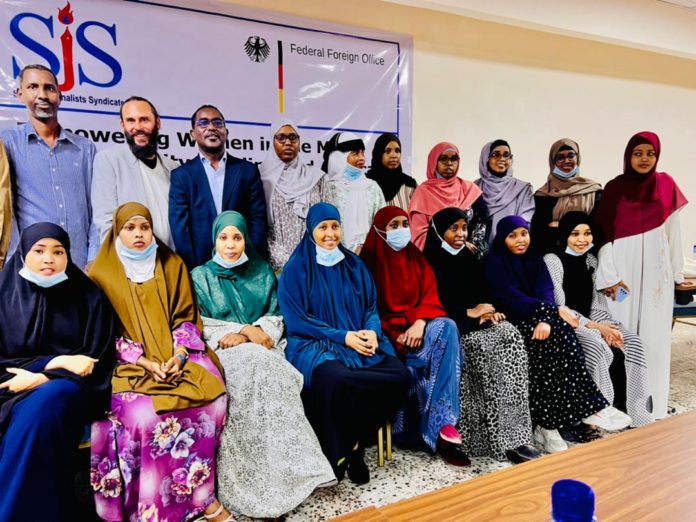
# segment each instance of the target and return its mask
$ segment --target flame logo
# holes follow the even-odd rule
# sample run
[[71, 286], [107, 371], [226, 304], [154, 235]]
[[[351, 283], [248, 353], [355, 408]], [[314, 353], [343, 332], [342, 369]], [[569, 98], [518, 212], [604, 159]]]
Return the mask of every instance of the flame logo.
[[69, 0], [64, 8], [58, 10], [58, 18], [60, 22], [64, 25], [68, 25], [73, 23], [74, 19], [73, 13], [71, 9], [71, 5]]

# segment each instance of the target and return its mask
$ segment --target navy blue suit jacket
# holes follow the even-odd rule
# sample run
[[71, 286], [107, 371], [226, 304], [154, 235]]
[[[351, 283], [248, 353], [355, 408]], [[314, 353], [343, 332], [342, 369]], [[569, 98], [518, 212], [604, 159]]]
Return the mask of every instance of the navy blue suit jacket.
[[[200, 157], [196, 156], [171, 172], [171, 182], [169, 196], [169, 221], [177, 254], [181, 256], [189, 269], [193, 269], [211, 259], [214, 246], [212, 238], [212, 226], [217, 214], [210, 186]], [[233, 210], [240, 212], [246, 219], [251, 240], [257, 250], [262, 256], [267, 257], [267, 224], [266, 203], [259, 171], [256, 165], [228, 154], [223, 188], [222, 211]]]

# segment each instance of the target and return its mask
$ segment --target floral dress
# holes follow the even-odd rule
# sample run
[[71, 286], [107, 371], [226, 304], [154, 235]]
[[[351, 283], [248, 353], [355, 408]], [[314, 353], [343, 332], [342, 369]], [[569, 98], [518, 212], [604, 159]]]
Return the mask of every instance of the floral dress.
[[[184, 521], [199, 516], [215, 498], [216, 453], [226, 416], [227, 396], [223, 394], [208, 405], [156, 414], [151, 396], [133, 392], [113, 393], [110, 413], [106, 420], [93, 423], [90, 479], [99, 516], [106, 521]], [[193, 323], [185, 323], [173, 332], [176, 345], [186, 346], [190, 354], [188, 364], [195, 362], [222, 381], [222, 377], [214, 364], [204, 352], [205, 347]], [[116, 342], [117, 356], [120, 364], [134, 363], [144, 353], [141, 344], [121, 337]]]

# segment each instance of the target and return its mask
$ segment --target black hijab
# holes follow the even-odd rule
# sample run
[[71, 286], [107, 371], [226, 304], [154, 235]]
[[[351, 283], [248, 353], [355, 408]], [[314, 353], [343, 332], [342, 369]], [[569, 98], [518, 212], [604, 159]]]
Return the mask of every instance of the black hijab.
[[570, 211], [559, 221], [558, 234], [560, 243], [558, 255], [562, 263], [564, 271], [563, 276], [563, 288], [565, 296], [566, 305], [586, 317], [590, 315], [594, 290], [593, 271], [587, 264], [587, 258], [589, 250], [582, 255], [576, 256], [566, 253], [567, 239], [575, 228], [581, 224], [587, 224], [594, 234], [596, 228], [589, 215], [579, 211]]
[[415, 188], [417, 185], [416, 180], [403, 172], [401, 162], [396, 169], [389, 169], [382, 164], [382, 156], [388, 144], [393, 141], [397, 142], [401, 149], [401, 143], [399, 139], [395, 134], [389, 133], [384, 133], [378, 137], [372, 150], [372, 158], [370, 167], [365, 176], [377, 182], [383, 192], [386, 201], [391, 201], [396, 195], [403, 185]]
[[446, 231], [459, 219], [463, 219], [468, 222], [466, 212], [458, 208], [450, 207], [439, 211], [433, 216], [427, 233], [424, 253], [436, 276], [439, 297], [449, 317], [456, 322], [462, 334], [472, 330], [479, 320], [471, 320], [467, 315], [467, 309], [472, 308], [481, 303], [486, 302], [486, 287], [483, 272], [483, 267], [476, 257], [466, 246], [462, 247], [457, 255], [453, 255], [444, 250], [441, 245]]
[[[69, 235], [60, 227], [50, 223], [37, 223], [24, 229], [17, 250], [0, 274], [0, 326], [0, 383], [8, 381], [15, 375], [7, 372], [7, 368], [20, 368], [52, 378], [66, 378], [81, 383], [85, 388], [92, 403], [91, 418], [109, 408], [111, 375], [115, 364], [113, 312], [108, 300], [101, 291], [71, 260]], [[60, 242], [65, 248], [68, 258], [65, 273], [69, 279], [49, 288], [42, 288], [19, 275], [27, 254], [33, 245], [42, 238], [51, 238]], [[84, 378], [63, 369], [41, 371], [54, 356], [79, 354], [98, 359], [92, 374]], [[13, 405], [31, 392], [15, 394], [3, 388], [0, 392], [0, 438], [10, 415]]]

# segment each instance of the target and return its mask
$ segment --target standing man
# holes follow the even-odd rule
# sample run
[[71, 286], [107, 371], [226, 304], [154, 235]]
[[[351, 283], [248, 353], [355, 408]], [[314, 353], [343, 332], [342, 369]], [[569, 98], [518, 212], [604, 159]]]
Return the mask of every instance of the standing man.
[[9, 163], [4, 145], [0, 139], [0, 271], [4, 265], [11, 235], [12, 217], [12, 211], [10, 193], [10, 174]]
[[191, 119], [192, 128], [191, 135], [196, 142], [200, 154], [172, 172], [169, 196], [169, 219], [176, 250], [191, 270], [211, 259], [214, 245], [211, 235], [214, 220], [222, 211], [235, 210], [241, 213], [247, 221], [250, 236], [255, 248], [262, 256], [267, 257], [266, 235], [267, 229], [266, 203], [258, 168], [252, 163], [226, 154], [226, 142], [228, 134], [224, 118], [219, 110], [211, 105], [203, 105], [195, 111]]
[[45, 221], [59, 225], [68, 232], [71, 243], [71, 255], [74, 263], [81, 268], [88, 269], [88, 262], [96, 256], [98, 245], [97, 233], [92, 220], [90, 198], [93, 159], [96, 151], [94, 144], [89, 140], [62, 129], [58, 121], [58, 110], [61, 100], [57, 79], [52, 71], [43, 65], [26, 65], [19, 74], [18, 99], [26, 105], [29, 122], [1, 132], [0, 137], [4, 142], [10, 161], [10, 168], [14, 192], [13, 196], [15, 223], [8, 254], [12, 254], [18, 245], [19, 233], [33, 223]]
[[100, 151], [94, 159], [94, 176], [91, 193], [93, 217], [101, 241], [111, 232], [113, 212], [122, 204], [132, 201], [141, 203], [150, 210], [153, 220], [153, 231], [158, 238], [173, 249], [174, 245], [171, 235], [168, 212], [169, 200], [170, 172], [179, 166], [178, 162], [158, 154], [158, 137], [161, 124], [159, 115], [153, 104], [145, 98], [132, 95], [120, 107], [120, 125], [124, 132], [128, 147], [122, 146]]

